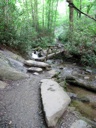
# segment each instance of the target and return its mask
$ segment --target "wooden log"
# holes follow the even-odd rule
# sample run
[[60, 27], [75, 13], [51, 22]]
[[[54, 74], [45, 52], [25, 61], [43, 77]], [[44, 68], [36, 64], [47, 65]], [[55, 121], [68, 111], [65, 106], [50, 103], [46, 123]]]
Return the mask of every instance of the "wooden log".
[[35, 60], [39, 61], [43, 61], [51, 58], [55, 56], [56, 55], [60, 54], [61, 53], [65, 51], [63, 50], [59, 51], [58, 52], [49, 54], [43, 57], [40, 57]]
[[31, 60], [27, 60], [23, 63], [26, 65], [32, 67], [32, 66], [39, 67], [44, 67], [42, 68], [50, 67], [50, 65], [46, 63], [37, 61]]

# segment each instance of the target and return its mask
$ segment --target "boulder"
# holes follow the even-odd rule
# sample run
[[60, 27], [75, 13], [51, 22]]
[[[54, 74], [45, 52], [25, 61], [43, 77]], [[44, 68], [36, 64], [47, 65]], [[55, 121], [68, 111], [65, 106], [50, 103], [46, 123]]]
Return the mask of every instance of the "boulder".
[[60, 85], [58, 83], [51, 79], [45, 79], [41, 80], [41, 94], [43, 106], [45, 114], [46, 120], [48, 127], [52, 127], [56, 126], [56, 125], [58, 121], [65, 111], [69, 104], [71, 100], [70, 98]]
[[78, 97], [78, 100], [82, 102], [89, 103], [90, 101], [90, 99], [84, 96], [80, 96], [82, 97]]
[[88, 75], [85, 74], [87, 73], [82, 70], [75, 68], [77, 69], [73, 68], [64, 67], [62, 71], [61, 76], [63, 79], [66, 79], [66, 81], [75, 85], [78, 85], [87, 89], [92, 90], [96, 92], [96, 79], [94, 74]]
[[11, 58], [8, 58], [9, 64], [9, 65], [19, 71], [24, 72], [26, 73], [27, 71], [22, 62], [19, 61]]
[[71, 126], [70, 128], [93, 128], [85, 122], [86, 121], [80, 120], [76, 120]]
[[42, 72], [44, 70], [42, 68], [33, 67], [26, 69], [30, 72]]
[[88, 79], [81, 78], [77, 76], [72, 76], [69, 78], [70, 77], [66, 77], [66, 81], [70, 83], [72, 83], [76, 85], [78, 85], [87, 89], [92, 90], [96, 92], [96, 82], [94, 78], [93, 80], [91, 79], [92, 80]]
[[21, 79], [28, 78], [28, 75], [24, 73], [18, 71], [13, 68], [9, 67], [0, 67], [0, 79], [4, 80], [8, 79], [6, 80], [17, 80]]
[[40, 62], [32, 60], [27, 60], [23, 63], [28, 66], [43, 67], [44, 68], [49, 67], [49, 64], [42, 62]]
[[4, 89], [7, 85], [8, 84], [2, 81], [0, 81], [0, 89]]
[[59, 74], [58, 73], [57, 71], [52, 69], [53, 70], [48, 71], [48, 75], [49, 74], [51, 78]]
[[67, 93], [71, 99], [76, 100], [77, 98], [77, 94], [69, 92], [67, 92]]

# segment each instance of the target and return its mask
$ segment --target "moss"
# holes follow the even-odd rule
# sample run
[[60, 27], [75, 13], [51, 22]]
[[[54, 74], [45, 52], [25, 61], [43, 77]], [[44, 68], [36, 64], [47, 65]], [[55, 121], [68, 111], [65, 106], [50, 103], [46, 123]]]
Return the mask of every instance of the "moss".
[[84, 116], [92, 120], [94, 120], [95, 117], [96, 119], [96, 110], [94, 109], [92, 109], [91, 104], [86, 104], [79, 101], [72, 101], [71, 106], [77, 107], [75, 108]]

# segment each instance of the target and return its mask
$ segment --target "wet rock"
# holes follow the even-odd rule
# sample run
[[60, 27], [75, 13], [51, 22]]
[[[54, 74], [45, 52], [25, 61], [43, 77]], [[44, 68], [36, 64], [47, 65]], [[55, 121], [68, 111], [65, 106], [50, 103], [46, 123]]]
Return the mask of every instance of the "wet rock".
[[77, 98], [77, 94], [69, 92], [67, 92], [67, 93], [71, 99], [76, 100]]
[[90, 69], [86, 69], [86, 72], [91, 73], [92, 73], [92, 70]]
[[68, 111], [72, 112], [75, 111], [76, 108], [74, 107], [68, 107]]
[[71, 68], [67, 67], [64, 67], [62, 71], [61, 75], [65, 80], [66, 78], [66, 81], [73, 84], [78, 85], [85, 88], [95, 91], [96, 91], [96, 82], [95, 75], [88, 75], [84, 74], [84, 71], [77, 68], [75, 68], [69, 67]]
[[4, 89], [8, 84], [2, 81], [0, 81], [0, 89]]
[[42, 82], [41, 85], [41, 93], [42, 101], [43, 105], [46, 118], [46, 120], [48, 127], [52, 127], [56, 126], [57, 123], [60, 118], [68, 106], [68, 105], [70, 102], [71, 101], [69, 96], [67, 94], [63, 89], [64, 88], [60, 87], [58, 83], [50, 79], [44, 79], [40, 81]]
[[88, 123], [82, 120], [76, 120], [72, 125], [70, 128], [93, 128], [91, 126], [87, 124]]
[[17, 80], [21, 79], [28, 78], [28, 75], [24, 73], [17, 71], [13, 68], [9, 67], [0, 67], [0, 79], [4, 80], [8, 79], [6, 80]]
[[96, 109], [96, 102], [92, 103], [91, 104], [92, 108], [95, 109]]
[[61, 66], [58, 68], [62, 70], [62, 69], [65, 67]]
[[46, 67], [46, 71], [49, 71], [53, 69], [50, 67]]
[[44, 70], [41, 68], [32, 67], [27, 69], [27, 70], [31, 72], [42, 72]]
[[72, 83], [76, 85], [78, 85], [85, 88], [95, 91], [96, 91], [96, 84], [95, 80], [91, 80], [89, 79], [85, 80], [84, 78], [81, 78], [77, 76], [69, 76], [71, 77], [66, 77], [66, 81], [70, 83]]
[[53, 60], [48, 60], [46, 61], [48, 64], [52, 64], [53, 62]]
[[96, 128], [96, 122], [84, 117], [82, 119], [86, 121], [87, 123], [88, 121], [88, 125], [89, 124], [93, 127], [91, 128]]
[[64, 81], [63, 81], [58, 84], [62, 87], [64, 87], [65, 84]]
[[17, 60], [10, 58], [8, 58], [8, 59], [10, 66], [14, 68], [19, 71], [24, 72], [26, 73], [26, 69], [23, 65], [23, 63]]
[[79, 97], [78, 100], [84, 102], [89, 103], [91, 101], [86, 97]]
[[49, 73], [47, 74], [49, 74], [51, 78], [56, 76], [57, 74], [58, 76], [58, 72], [55, 70], [51, 70], [47, 72]]

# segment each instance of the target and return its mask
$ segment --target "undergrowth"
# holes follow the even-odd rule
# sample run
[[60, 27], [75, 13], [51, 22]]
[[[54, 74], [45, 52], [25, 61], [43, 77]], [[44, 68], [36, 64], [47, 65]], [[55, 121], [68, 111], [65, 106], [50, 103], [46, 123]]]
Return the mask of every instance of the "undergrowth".
[[69, 28], [68, 24], [64, 24], [63, 27], [63, 31], [58, 37], [59, 40], [64, 44], [65, 48], [69, 54], [73, 55], [73, 57], [77, 57], [78, 61], [82, 63], [83, 65], [96, 66], [96, 23], [94, 21], [90, 21], [90, 19], [84, 19], [84, 17], [80, 20], [78, 20], [74, 22], [74, 27], [73, 31], [70, 31]]

